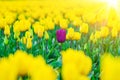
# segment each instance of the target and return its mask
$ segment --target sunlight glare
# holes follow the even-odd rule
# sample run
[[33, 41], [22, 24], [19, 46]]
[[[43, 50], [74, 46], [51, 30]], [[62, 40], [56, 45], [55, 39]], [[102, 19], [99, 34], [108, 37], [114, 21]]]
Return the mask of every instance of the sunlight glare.
[[116, 0], [106, 0], [106, 4], [107, 3], [109, 7], [117, 8], [118, 6], [118, 1]]

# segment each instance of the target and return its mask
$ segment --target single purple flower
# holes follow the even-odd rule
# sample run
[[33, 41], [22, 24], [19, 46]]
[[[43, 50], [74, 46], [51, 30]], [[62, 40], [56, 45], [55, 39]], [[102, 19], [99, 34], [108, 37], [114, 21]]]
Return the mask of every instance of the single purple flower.
[[60, 29], [56, 31], [56, 36], [57, 40], [59, 43], [63, 43], [66, 39], [66, 30], [62, 29]]

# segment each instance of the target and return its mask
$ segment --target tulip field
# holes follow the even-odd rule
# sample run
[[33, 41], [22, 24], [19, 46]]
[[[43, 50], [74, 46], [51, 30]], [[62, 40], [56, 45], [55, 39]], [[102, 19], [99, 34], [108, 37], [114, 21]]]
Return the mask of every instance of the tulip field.
[[120, 4], [120, 0], [34, 0], [0, 0], [0, 80], [120, 80]]

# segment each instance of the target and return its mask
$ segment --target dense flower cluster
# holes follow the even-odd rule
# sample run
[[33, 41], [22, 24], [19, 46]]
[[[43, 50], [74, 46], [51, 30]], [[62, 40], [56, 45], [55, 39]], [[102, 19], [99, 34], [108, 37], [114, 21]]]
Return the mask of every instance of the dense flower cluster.
[[[67, 80], [100, 80], [98, 79], [105, 80], [120, 80], [119, 75], [120, 77], [120, 61], [118, 55], [120, 55], [120, 10], [119, 12], [120, 4], [120, 0], [63, 0], [64, 1], [58, 0], [44, 0], [30, 1], [26, 0], [22, 1], [23, 0], [15, 1], [16, 0], [11, 1], [7, 0], [8, 1], [0, 1], [0, 80], [16, 80], [27, 75], [31, 80], [62, 80], [60, 79]], [[111, 55], [107, 54], [102, 54], [100, 53], [111, 52], [115, 57]], [[9, 54], [14, 52], [16, 54]], [[115, 3], [114, 1], [119, 1]], [[61, 50], [63, 52], [60, 54]], [[115, 4], [113, 7], [114, 2]]]

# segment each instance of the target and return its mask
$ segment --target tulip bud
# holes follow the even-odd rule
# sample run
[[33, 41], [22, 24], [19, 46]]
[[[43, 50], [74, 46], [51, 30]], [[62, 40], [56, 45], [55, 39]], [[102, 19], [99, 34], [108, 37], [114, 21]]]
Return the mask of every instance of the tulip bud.
[[45, 35], [44, 36], [47, 41], [49, 39], [49, 35], [47, 31], [45, 31]]

